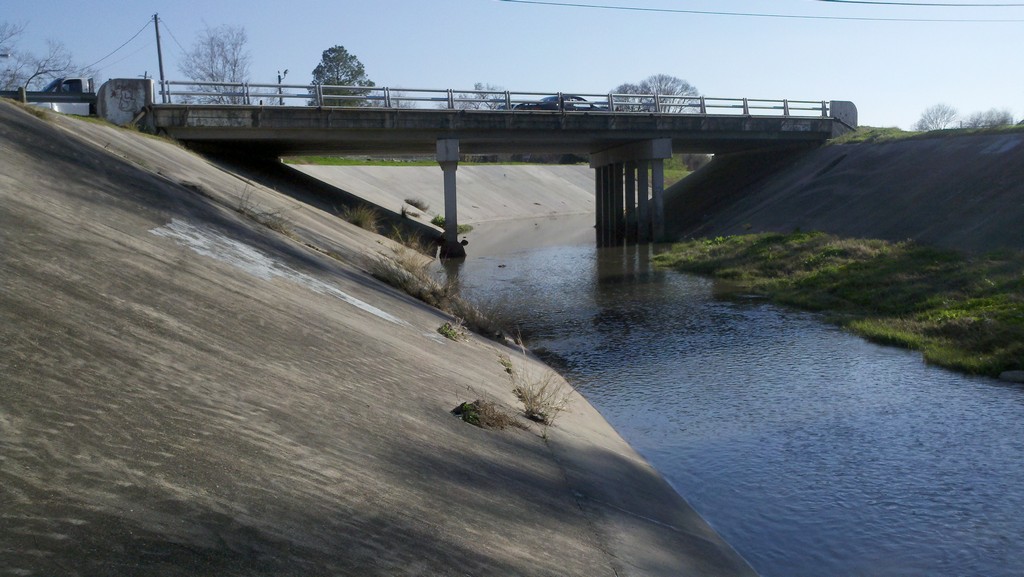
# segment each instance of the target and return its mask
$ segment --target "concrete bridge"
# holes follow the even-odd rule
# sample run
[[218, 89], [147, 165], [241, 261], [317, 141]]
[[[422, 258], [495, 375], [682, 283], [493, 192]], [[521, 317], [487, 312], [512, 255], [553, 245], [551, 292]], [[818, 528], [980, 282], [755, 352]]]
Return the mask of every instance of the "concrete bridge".
[[662, 240], [664, 233], [663, 162], [674, 153], [687, 152], [721, 154], [767, 148], [801, 148], [820, 144], [857, 126], [857, 107], [846, 101], [803, 101], [626, 94], [579, 95], [473, 90], [469, 91], [282, 85], [164, 83], [159, 104], [154, 102], [152, 85], [148, 86], [146, 114], [151, 127], [189, 145], [273, 157], [304, 154], [434, 155], [443, 171], [445, 202], [445, 256], [462, 256], [465, 250], [457, 242], [456, 170], [461, 155], [504, 153], [572, 153], [588, 155], [595, 172], [598, 244], [603, 245]]

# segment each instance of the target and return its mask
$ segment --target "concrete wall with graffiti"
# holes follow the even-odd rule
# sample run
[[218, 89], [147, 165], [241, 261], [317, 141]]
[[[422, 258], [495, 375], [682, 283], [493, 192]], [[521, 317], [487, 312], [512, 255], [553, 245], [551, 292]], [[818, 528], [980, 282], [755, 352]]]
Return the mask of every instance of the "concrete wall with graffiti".
[[126, 125], [132, 123], [145, 108], [153, 102], [154, 88], [154, 83], [152, 79], [111, 79], [101, 86], [97, 95], [97, 112], [99, 116], [116, 125]]

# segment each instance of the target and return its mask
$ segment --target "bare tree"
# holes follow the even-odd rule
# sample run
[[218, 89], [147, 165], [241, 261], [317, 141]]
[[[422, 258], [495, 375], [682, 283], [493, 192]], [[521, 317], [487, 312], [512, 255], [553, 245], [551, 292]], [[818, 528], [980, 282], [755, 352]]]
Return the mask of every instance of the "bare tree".
[[[454, 105], [455, 108], [464, 110], [473, 109], [484, 109], [495, 110], [504, 108], [506, 104], [503, 93], [503, 89], [493, 85], [478, 82], [474, 84], [473, 92], [465, 93], [458, 93], [454, 95], [455, 100]], [[442, 103], [437, 106], [440, 108], [447, 108], [447, 103]]]
[[28, 57], [25, 61], [25, 76], [23, 84], [27, 87], [33, 83], [37, 78], [43, 81], [71, 74], [74, 70], [71, 54], [63, 44], [52, 40], [47, 40], [47, 54], [41, 57]]
[[9, 55], [13, 42], [22, 35], [26, 25], [13, 24], [8, 22], [4, 22], [0, 24], [0, 55], [5, 54]]
[[1014, 118], [1010, 111], [1005, 109], [1001, 110], [994, 108], [984, 112], [976, 112], [972, 114], [963, 122], [963, 126], [969, 128], [977, 128], [1002, 126], [1014, 124]]
[[19, 69], [14, 46], [16, 41], [23, 34], [25, 26], [3, 21], [0, 25], [0, 66], [0, 90], [11, 90], [21, 85], [19, 81]]
[[690, 97], [699, 97], [699, 90], [688, 82], [680, 78], [664, 74], [655, 74], [635, 84], [631, 83], [621, 84], [612, 91], [617, 94], [632, 95], [637, 96], [627, 98], [624, 104], [627, 110], [640, 111], [654, 111], [655, 95], [669, 98], [659, 98], [662, 112], [681, 112], [693, 106], [688, 103]]
[[915, 130], [925, 131], [932, 130], [939, 130], [949, 128], [953, 126], [957, 119], [958, 113], [957, 109], [944, 103], [940, 103], [927, 108], [922, 114], [920, 118], [914, 126]]
[[[251, 57], [246, 48], [247, 34], [244, 28], [224, 25], [213, 28], [207, 27], [199, 34], [192, 47], [178, 67], [185, 76], [194, 82], [233, 83], [247, 83], [249, 79]], [[210, 94], [190, 98], [191, 101], [210, 104], [239, 103], [244, 102], [244, 98], [238, 94], [239, 90], [197, 85], [192, 90], [196, 92], [206, 92]]]
[[700, 92], [686, 81], [673, 76], [662, 74], [655, 74], [640, 82], [640, 88], [645, 91], [648, 91], [654, 94], [676, 96], [698, 96]]
[[411, 109], [418, 107], [416, 101], [411, 100], [407, 92], [400, 90], [394, 90], [390, 90], [390, 105], [392, 108]]
[[9, 90], [23, 86], [27, 88], [37, 88], [44, 83], [55, 78], [72, 75], [89, 75], [89, 71], [80, 69], [73, 63], [70, 51], [60, 42], [51, 40], [47, 41], [47, 52], [41, 56], [17, 50], [15, 44], [25, 31], [25, 26], [5, 22], [0, 25], [0, 57], [3, 68], [0, 68], [0, 89]]

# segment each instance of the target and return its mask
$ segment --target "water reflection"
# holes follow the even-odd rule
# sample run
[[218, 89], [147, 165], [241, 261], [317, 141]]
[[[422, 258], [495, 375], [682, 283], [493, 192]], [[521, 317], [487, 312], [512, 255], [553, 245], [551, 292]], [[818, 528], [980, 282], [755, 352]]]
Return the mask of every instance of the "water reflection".
[[584, 244], [469, 259], [460, 274], [466, 292], [488, 300], [512, 302], [531, 345], [542, 350], [632, 444], [766, 577], [841, 575], [967, 575], [1006, 576], [1024, 574], [1024, 515], [1024, 395], [1020, 388], [950, 373], [923, 364], [915, 353], [872, 345], [819, 321], [816, 316], [779, 309], [757, 299], [716, 300], [709, 280], [651, 269], [649, 249], [596, 249]]

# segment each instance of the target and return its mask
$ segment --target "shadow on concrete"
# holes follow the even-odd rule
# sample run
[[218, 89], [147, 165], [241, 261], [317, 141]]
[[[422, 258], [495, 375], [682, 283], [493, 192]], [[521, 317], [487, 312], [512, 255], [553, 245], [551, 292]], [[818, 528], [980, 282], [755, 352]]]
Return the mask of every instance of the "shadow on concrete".
[[346, 190], [324, 182], [295, 169], [275, 158], [240, 156], [221, 153], [211, 157], [226, 170], [243, 175], [265, 186], [340, 219], [344, 208], [355, 208], [361, 205], [371, 205], [379, 216], [378, 232], [386, 235], [397, 229], [406, 237], [417, 236], [427, 242], [436, 244], [440, 242], [441, 234], [436, 228], [403, 216], [390, 208], [373, 204]]

